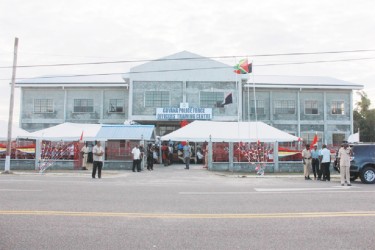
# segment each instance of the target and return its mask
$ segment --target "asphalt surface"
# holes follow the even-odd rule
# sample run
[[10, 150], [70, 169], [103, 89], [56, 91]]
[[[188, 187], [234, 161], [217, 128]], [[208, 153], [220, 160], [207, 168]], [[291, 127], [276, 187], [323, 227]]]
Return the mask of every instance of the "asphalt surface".
[[145, 171], [138, 173], [127, 171], [109, 171], [103, 170], [102, 179], [92, 179], [90, 171], [47, 171], [42, 174], [31, 171], [17, 171], [12, 174], [0, 174], [0, 249], [374, 249], [375, 205], [375, 185], [364, 185], [357, 181], [350, 187], [340, 185], [338, 175], [333, 175], [331, 182], [305, 181], [302, 174], [266, 174], [260, 177], [255, 174], [240, 174], [224, 172], [211, 172], [203, 169], [201, 165], [192, 165], [190, 170], [185, 170], [183, 165], [174, 165], [167, 167], [156, 165], [154, 171]]

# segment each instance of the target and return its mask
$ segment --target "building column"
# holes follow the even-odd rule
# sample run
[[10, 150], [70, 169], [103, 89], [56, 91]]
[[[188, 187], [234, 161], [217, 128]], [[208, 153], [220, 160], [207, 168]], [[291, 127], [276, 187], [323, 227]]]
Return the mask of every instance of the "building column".
[[104, 90], [102, 90], [101, 93], [101, 107], [99, 120], [102, 121], [104, 116], [105, 105], [104, 100]]
[[133, 80], [130, 79], [129, 83], [129, 87], [128, 102], [128, 119], [129, 121], [133, 120], [133, 115], [132, 111], [133, 105]]
[[323, 94], [323, 120], [324, 132], [323, 130], [324, 136], [324, 143], [327, 144], [328, 144], [327, 139], [328, 135], [327, 118], [327, 105], [326, 101], [327, 101], [326, 91], [324, 91]]
[[301, 88], [297, 93], [297, 113], [298, 111], [297, 116], [297, 123], [298, 137], [301, 137], [301, 126], [300, 111], [300, 96]]
[[64, 94], [64, 99], [63, 114], [63, 120], [64, 124], [66, 121], [67, 113], [66, 115], [67, 109], [67, 97], [68, 99], [67, 95], [68, 95], [67, 91], [63, 86]]

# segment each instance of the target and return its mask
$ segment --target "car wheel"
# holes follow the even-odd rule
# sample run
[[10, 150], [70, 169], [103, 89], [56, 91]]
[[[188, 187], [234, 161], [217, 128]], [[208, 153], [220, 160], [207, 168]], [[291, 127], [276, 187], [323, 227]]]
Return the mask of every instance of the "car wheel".
[[365, 167], [361, 173], [361, 175], [360, 177], [362, 182], [366, 184], [374, 184], [375, 182], [375, 168], [370, 166], [366, 167]]

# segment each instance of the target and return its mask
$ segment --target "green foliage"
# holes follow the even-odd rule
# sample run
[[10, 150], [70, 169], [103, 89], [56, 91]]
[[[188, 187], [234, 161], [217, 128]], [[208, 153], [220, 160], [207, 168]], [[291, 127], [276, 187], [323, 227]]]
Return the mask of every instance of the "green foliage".
[[360, 131], [360, 141], [363, 142], [375, 142], [375, 109], [370, 109], [371, 104], [371, 100], [368, 98], [366, 93], [362, 91], [357, 92], [357, 94], [362, 98], [356, 103], [356, 107], [354, 111], [353, 110], [354, 127], [354, 131]]

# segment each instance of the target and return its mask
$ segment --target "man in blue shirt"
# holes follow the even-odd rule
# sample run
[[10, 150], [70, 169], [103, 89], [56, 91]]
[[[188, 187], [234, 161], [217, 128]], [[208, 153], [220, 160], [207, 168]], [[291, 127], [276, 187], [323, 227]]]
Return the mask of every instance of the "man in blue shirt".
[[314, 180], [316, 180], [318, 175], [318, 180], [320, 180], [321, 176], [321, 172], [319, 167], [320, 163], [319, 158], [319, 152], [317, 148], [317, 144], [314, 144], [313, 146], [313, 150], [311, 150], [312, 162], [312, 168], [314, 176]]

